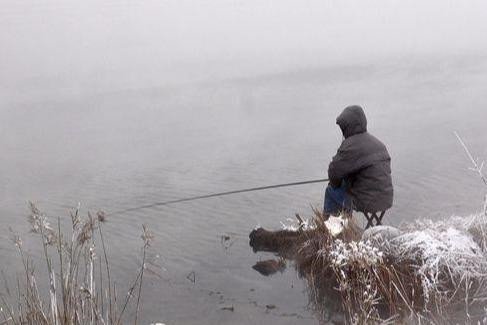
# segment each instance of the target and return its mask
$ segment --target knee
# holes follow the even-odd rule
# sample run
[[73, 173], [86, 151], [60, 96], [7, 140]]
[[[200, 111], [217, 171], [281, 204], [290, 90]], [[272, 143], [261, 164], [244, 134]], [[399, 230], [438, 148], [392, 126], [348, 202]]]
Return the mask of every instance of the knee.
[[334, 188], [330, 185], [328, 185], [325, 190], [325, 195], [328, 195], [334, 192]]

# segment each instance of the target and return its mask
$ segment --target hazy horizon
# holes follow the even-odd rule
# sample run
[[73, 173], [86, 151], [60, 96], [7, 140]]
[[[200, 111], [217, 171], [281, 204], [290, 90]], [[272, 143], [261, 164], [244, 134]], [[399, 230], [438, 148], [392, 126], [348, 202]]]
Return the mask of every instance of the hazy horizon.
[[[487, 55], [486, 24], [483, 13], [487, 12], [487, 3], [482, 1], [322, 1], [191, 1], [112, 1], [18, 0], [5, 2], [0, 11], [0, 93], [11, 98], [27, 96], [33, 98], [53, 93], [90, 93], [98, 90], [140, 87], [158, 87], [175, 84], [264, 74], [316, 66], [352, 65], [367, 62], [381, 62], [386, 59], [397, 60], [426, 56], [471, 55]], [[30, 85], [35, 85], [37, 93], [30, 90]]]

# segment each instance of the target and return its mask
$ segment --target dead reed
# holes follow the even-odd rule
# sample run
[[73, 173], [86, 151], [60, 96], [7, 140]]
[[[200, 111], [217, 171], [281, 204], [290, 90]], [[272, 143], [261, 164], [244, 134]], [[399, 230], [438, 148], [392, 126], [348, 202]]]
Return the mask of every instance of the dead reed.
[[[144, 225], [142, 234], [142, 263], [135, 279], [122, 302], [117, 296], [115, 281], [112, 279], [107, 249], [102, 230], [106, 218], [104, 212], [98, 212], [95, 217], [89, 213], [86, 218], [81, 218], [79, 205], [70, 215], [71, 223], [70, 231], [63, 233], [60, 218], [57, 219], [57, 227], [53, 227], [46, 216], [32, 203], [29, 203], [30, 213], [28, 218], [32, 233], [37, 235], [41, 243], [48, 279], [48, 293], [43, 295], [37, 284], [43, 282], [35, 271], [34, 264], [24, 250], [21, 237], [12, 233], [12, 240], [18, 250], [23, 266], [23, 276], [17, 280], [17, 294], [12, 293], [7, 287], [5, 293], [0, 295], [0, 313], [4, 319], [0, 324], [29, 325], [43, 324], [47, 325], [122, 324], [128, 306], [134, 304], [135, 315], [134, 324], [138, 323], [146, 257], [146, 253], [154, 236]], [[103, 254], [98, 257], [98, 250]]]
[[322, 320], [327, 320], [331, 314], [342, 311], [345, 315], [345, 322], [351, 324], [373, 324], [394, 323], [407, 320], [414, 323], [422, 321], [439, 324], [462, 322], [475, 322], [484, 317], [485, 313], [482, 308], [487, 303], [487, 265], [485, 243], [487, 239], [484, 230], [487, 225], [487, 220], [484, 215], [467, 218], [453, 218], [440, 222], [420, 222], [404, 228], [402, 236], [387, 241], [381, 237], [361, 240], [359, 233], [353, 230], [353, 223], [348, 223], [341, 234], [334, 237], [323, 223], [322, 219], [318, 216], [314, 218], [315, 228], [306, 232], [307, 239], [298, 250], [295, 259], [299, 274], [307, 280], [310, 302]]

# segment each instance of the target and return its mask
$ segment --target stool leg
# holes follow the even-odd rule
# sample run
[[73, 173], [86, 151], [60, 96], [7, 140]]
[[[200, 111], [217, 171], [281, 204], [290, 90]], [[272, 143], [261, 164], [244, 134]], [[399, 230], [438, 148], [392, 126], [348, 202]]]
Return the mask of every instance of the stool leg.
[[368, 219], [368, 222], [365, 229], [367, 229], [374, 226], [373, 223], [373, 219]]
[[380, 216], [376, 217], [378, 216], [375, 216], [376, 220], [376, 225], [382, 225], [382, 219], [385, 213], [385, 211], [381, 211]]
[[364, 214], [367, 220], [367, 224], [365, 228], [366, 229], [371, 228], [369, 227], [373, 227], [373, 217], [368, 215], [369, 214], [365, 213]]

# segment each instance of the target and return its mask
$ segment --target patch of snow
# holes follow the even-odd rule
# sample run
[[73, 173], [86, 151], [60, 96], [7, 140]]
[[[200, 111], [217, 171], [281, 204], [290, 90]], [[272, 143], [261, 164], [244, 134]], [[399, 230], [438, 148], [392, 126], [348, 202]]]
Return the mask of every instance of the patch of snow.
[[341, 233], [348, 224], [348, 220], [341, 215], [337, 216], [339, 217], [330, 216], [328, 220], [325, 221], [325, 225], [328, 229], [333, 237], [335, 237]]
[[383, 256], [383, 252], [376, 247], [372, 245], [371, 241], [363, 241], [353, 242], [346, 243], [338, 239], [337, 239], [332, 247], [331, 251], [329, 252], [329, 256], [332, 264], [336, 267], [341, 267], [349, 265], [353, 263], [359, 263], [369, 265], [374, 265], [378, 263], [382, 262]]
[[303, 223], [301, 224], [296, 220], [295, 219], [287, 218], [285, 222], [280, 222], [283, 230], [295, 231], [302, 230], [310, 230], [315, 229], [315, 226], [313, 222], [309, 219], [303, 219]]
[[[285, 222], [280, 222], [283, 230], [293, 231], [304, 230], [311, 230], [317, 228], [312, 220], [313, 219], [303, 219], [303, 223], [299, 223], [296, 219], [287, 218]], [[333, 237], [335, 237], [343, 231], [348, 224], [348, 220], [341, 215], [337, 217], [333, 216], [330, 216], [329, 219], [325, 221], [325, 225], [328, 229]]]

